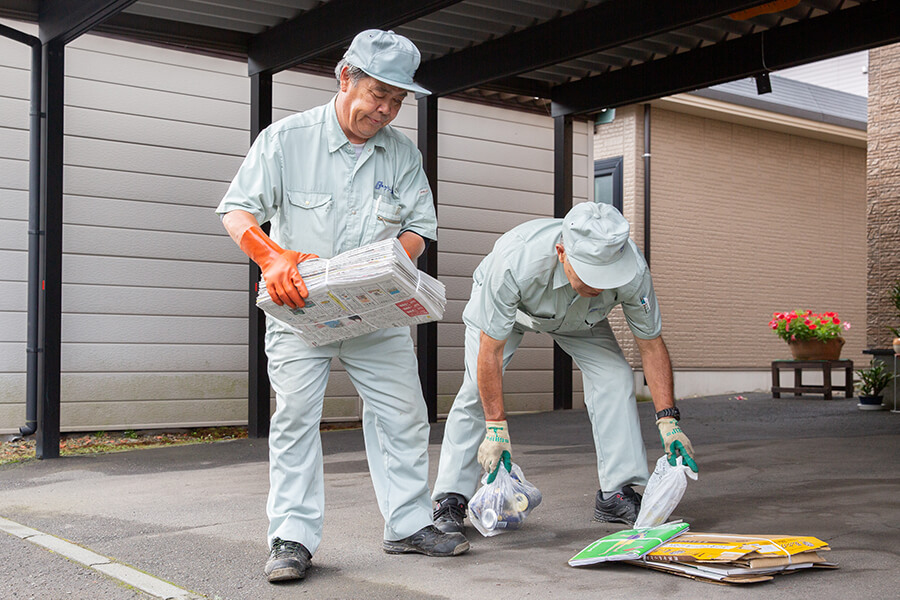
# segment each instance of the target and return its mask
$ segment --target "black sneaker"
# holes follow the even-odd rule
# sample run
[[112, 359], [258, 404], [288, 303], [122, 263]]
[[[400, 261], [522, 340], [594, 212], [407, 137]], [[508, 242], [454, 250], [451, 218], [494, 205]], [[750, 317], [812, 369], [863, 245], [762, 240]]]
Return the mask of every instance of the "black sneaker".
[[383, 540], [383, 551], [389, 554], [419, 553], [429, 556], [442, 557], [459, 555], [469, 550], [469, 543], [462, 533], [444, 533], [432, 525], [428, 525], [406, 538], [394, 541], [388, 540]]
[[623, 486], [622, 491], [605, 500], [602, 499], [602, 490], [598, 490], [595, 503], [594, 520], [602, 522], [618, 522], [633, 525], [640, 511], [642, 497], [629, 486]]
[[265, 567], [265, 574], [270, 582], [303, 579], [311, 562], [311, 554], [301, 543], [274, 538], [272, 548]]
[[452, 493], [439, 500], [433, 514], [434, 524], [436, 528], [445, 533], [464, 533], [464, 520], [467, 509], [467, 504], [465, 498], [461, 495]]

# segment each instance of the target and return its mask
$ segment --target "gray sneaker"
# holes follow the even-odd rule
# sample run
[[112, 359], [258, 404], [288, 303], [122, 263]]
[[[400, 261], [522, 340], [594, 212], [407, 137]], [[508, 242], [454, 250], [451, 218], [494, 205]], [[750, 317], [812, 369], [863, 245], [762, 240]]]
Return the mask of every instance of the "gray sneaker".
[[276, 582], [300, 579], [304, 578], [311, 561], [311, 554], [301, 543], [274, 538], [269, 557], [265, 566], [265, 573], [269, 582]]
[[595, 501], [594, 520], [602, 522], [618, 522], [633, 525], [640, 511], [642, 497], [629, 486], [623, 486], [623, 491], [605, 500], [602, 499], [602, 490], [598, 490]]
[[418, 553], [435, 557], [454, 556], [466, 552], [469, 548], [469, 543], [462, 533], [444, 533], [432, 525], [425, 527], [408, 537], [400, 540], [383, 540], [383, 551], [390, 554]]
[[467, 504], [465, 498], [461, 495], [452, 493], [438, 501], [433, 513], [434, 524], [436, 528], [445, 533], [464, 533], [465, 526], [464, 521], [467, 509]]

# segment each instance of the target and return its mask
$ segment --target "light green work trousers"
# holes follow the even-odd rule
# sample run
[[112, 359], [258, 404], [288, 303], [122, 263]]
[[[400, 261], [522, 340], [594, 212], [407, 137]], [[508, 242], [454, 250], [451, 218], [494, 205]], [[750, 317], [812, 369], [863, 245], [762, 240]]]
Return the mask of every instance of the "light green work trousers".
[[[573, 360], [582, 372], [586, 408], [591, 423], [596, 452], [598, 478], [601, 490], [616, 490], [626, 484], [645, 485], [649, 475], [634, 393], [633, 371], [624, 356], [608, 323], [605, 319], [586, 332], [548, 333]], [[485, 436], [485, 419], [477, 384], [477, 361], [481, 332], [477, 327], [467, 326], [465, 340], [465, 370], [464, 379], [446, 421], [433, 499], [438, 500], [450, 493], [457, 493], [469, 500], [477, 489], [481, 468], [477, 461], [477, 450]], [[504, 372], [522, 340], [523, 332], [515, 328], [504, 346], [502, 363]], [[510, 432], [513, 450], [513, 461], [521, 465], [527, 477], [528, 467], [526, 460], [518, 461], [515, 454], [516, 440], [526, 445], [530, 440], [518, 438], [512, 426]]]
[[315, 553], [321, 541], [325, 503], [322, 448], [319, 428], [332, 357], [337, 357], [345, 368], [364, 404], [362, 419], [367, 459], [378, 505], [385, 521], [384, 540], [403, 539], [433, 522], [428, 487], [428, 429], [427, 412], [418, 377], [417, 361], [408, 327], [391, 328], [325, 346], [309, 347], [297, 337], [269, 320], [266, 335], [269, 377], [276, 396], [276, 409], [271, 421], [269, 437], [270, 487], [267, 505], [269, 545], [275, 537], [302, 543], [311, 553]]

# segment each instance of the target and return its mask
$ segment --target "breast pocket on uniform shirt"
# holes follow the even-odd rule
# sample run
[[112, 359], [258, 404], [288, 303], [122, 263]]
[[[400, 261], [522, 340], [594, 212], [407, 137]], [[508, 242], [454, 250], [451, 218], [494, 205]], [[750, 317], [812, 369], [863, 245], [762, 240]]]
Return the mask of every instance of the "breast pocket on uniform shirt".
[[375, 195], [373, 227], [372, 240], [376, 241], [395, 237], [399, 233], [402, 222], [402, 206], [397, 198], [379, 193]]
[[585, 323], [591, 327], [593, 327], [607, 318], [609, 311], [603, 306], [595, 308], [589, 310], [585, 318]]
[[292, 225], [296, 224], [304, 229], [303, 235], [331, 236], [333, 230], [331, 220], [333, 201], [332, 195], [328, 193], [291, 190], [287, 190], [286, 194], [291, 212]]

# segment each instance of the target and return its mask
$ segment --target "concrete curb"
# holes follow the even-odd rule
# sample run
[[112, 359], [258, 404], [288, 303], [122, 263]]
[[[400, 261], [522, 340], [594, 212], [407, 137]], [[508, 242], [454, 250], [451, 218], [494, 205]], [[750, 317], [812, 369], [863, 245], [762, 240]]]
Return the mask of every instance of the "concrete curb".
[[156, 598], [167, 600], [202, 600], [206, 598], [140, 571], [66, 540], [38, 531], [2, 517], [0, 517], [0, 530], [36, 545], [139, 590]]

